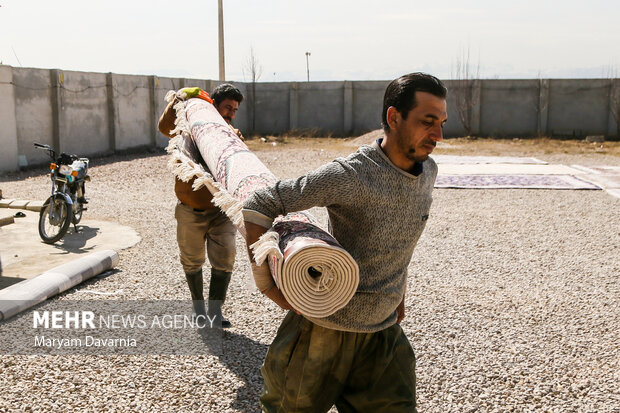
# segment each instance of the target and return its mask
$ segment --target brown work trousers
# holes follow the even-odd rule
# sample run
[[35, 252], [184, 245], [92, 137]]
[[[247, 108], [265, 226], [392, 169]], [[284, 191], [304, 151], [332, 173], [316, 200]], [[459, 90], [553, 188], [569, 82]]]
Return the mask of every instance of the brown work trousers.
[[205, 250], [212, 268], [218, 270], [226, 272], [232, 272], [235, 258], [235, 243], [236, 229], [227, 216], [218, 209], [200, 211], [178, 202], [175, 211], [175, 217], [177, 221], [177, 240], [180, 252], [180, 259], [184, 272], [188, 274], [196, 272], [201, 269], [205, 261]]

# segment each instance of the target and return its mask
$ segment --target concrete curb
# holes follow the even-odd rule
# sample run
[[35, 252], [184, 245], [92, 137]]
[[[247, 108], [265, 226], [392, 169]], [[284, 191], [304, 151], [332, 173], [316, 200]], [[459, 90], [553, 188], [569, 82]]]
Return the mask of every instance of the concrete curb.
[[8, 208], [13, 209], [26, 209], [26, 207], [30, 201], [24, 200], [16, 200], [14, 201], [8, 205]]
[[25, 280], [4, 289], [0, 293], [0, 320], [5, 320], [39, 303], [71, 288], [92, 277], [115, 267], [119, 261], [118, 253], [114, 250], [103, 250], [90, 254], [68, 263], [53, 268], [31, 279]]
[[25, 209], [28, 210], [38, 212], [43, 208], [44, 202], [45, 201], [32, 201], [27, 204]]
[[0, 208], [20, 209], [24, 209], [37, 212], [41, 210], [45, 201], [14, 200], [16, 199], [0, 199]]
[[8, 206], [15, 200], [13, 199], [0, 199], [0, 208], [8, 208]]
[[10, 214], [0, 214], [0, 227], [14, 223], [14, 218], [12, 213]]

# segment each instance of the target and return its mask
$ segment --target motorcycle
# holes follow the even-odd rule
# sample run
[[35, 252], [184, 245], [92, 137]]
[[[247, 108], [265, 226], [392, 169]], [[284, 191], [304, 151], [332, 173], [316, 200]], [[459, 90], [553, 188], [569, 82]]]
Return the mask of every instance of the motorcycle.
[[38, 227], [39, 234], [44, 243], [52, 244], [61, 239], [66, 234], [72, 222], [77, 233], [77, 225], [82, 218], [83, 212], [87, 210], [84, 205], [88, 203], [84, 196], [85, 190], [85, 182], [90, 180], [88, 173], [89, 159], [62, 153], [56, 159], [56, 152], [48, 145], [33, 143], [37, 149], [45, 150], [52, 161], [50, 165], [52, 185], [51, 195], [45, 202], [40, 212]]

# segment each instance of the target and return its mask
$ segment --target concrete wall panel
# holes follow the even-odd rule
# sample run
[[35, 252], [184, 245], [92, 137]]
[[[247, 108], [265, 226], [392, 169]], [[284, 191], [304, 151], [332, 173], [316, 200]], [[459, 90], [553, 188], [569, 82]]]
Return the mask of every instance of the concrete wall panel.
[[[266, 134], [270, 134], [283, 133], [289, 129], [289, 94], [290, 85], [287, 83], [256, 83], [255, 117], [255, 133]], [[246, 108], [248, 111], [247, 130], [252, 130], [252, 84], [246, 84], [247, 92], [246, 97], [247, 101]]]
[[[85, 156], [109, 152], [113, 150], [110, 146], [110, 132], [108, 123], [109, 119], [108, 112], [106, 78], [105, 74], [66, 71], [62, 72], [63, 80], [60, 92], [60, 127], [61, 151], [75, 154], [79, 156]], [[123, 91], [114, 91], [118, 94]]]
[[28, 165], [40, 165], [50, 162], [45, 152], [34, 148], [33, 143], [37, 142], [54, 146], [53, 133], [52, 98], [50, 71], [45, 69], [19, 68], [13, 68], [13, 74], [15, 105], [15, 118], [17, 127], [18, 147], [19, 154], [26, 157]]
[[448, 120], [444, 128], [443, 132], [445, 137], [449, 137], [462, 136], [466, 135], [465, 130], [460, 120], [456, 104], [456, 96], [454, 92], [454, 82], [449, 80], [445, 80], [444, 84], [448, 90], [447, 101], [448, 116]]
[[480, 134], [484, 136], [495, 136], [499, 137], [531, 135], [536, 129], [538, 120], [538, 103], [539, 97], [538, 80], [487, 80], [482, 82], [481, 111], [481, 119]]
[[18, 168], [18, 142], [16, 117], [15, 108], [15, 100], [13, 82], [13, 69], [9, 66], [0, 66], [0, 148], [3, 148], [0, 152], [0, 171], [10, 171]]
[[[167, 105], [165, 98], [166, 93], [170, 90], [174, 90], [178, 89], [179, 82], [178, 79], [159, 77], [154, 77], [154, 118], [156, 123], [162, 114]], [[161, 147], [166, 147], [169, 141], [168, 137], [162, 134], [156, 129], [156, 146]]]
[[353, 135], [358, 135], [370, 131], [381, 128], [381, 114], [385, 89], [389, 82], [385, 81], [362, 81], [357, 82], [353, 82]]
[[550, 135], [572, 135], [576, 136], [597, 135], [603, 135], [607, 133], [609, 99], [608, 95], [609, 89], [609, 80], [603, 79], [559, 79], [550, 81], [549, 92], [549, 109], [547, 129]]
[[117, 129], [116, 132], [116, 150], [122, 150], [134, 147], [151, 145], [151, 140], [150, 109], [149, 78], [145, 76], [113, 75], [113, 81], [115, 101], [115, 112]]
[[299, 84], [298, 95], [298, 129], [315, 129], [324, 134], [333, 133], [337, 135], [343, 135], [344, 105], [344, 82], [308, 82]]

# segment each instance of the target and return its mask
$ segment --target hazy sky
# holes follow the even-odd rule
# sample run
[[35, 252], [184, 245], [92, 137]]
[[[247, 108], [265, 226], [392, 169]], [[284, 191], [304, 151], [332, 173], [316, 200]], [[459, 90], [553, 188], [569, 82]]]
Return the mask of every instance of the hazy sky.
[[[228, 80], [244, 80], [243, 67], [252, 49], [263, 70], [260, 81], [301, 81], [306, 79], [306, 51], [310, 52], [310, 80], [385, 80], [413, 71], [425, 71], [443, 78], [451, 78], [458, 58], [469, 49], [471, 65], [480, 67], [480, 75], [485, 78], [580, 77], [607, 77], [611, 67], [620, 72], [620, 0], [536, 0], [423, 1], [387, 0], [378, 1], [274, 0], [224, 0], [226, 71]], [[0, 0], [0, 61], [7, 65], [72, 70], [218, 79], [217, 27], [217, 0], [105, 0]]]

